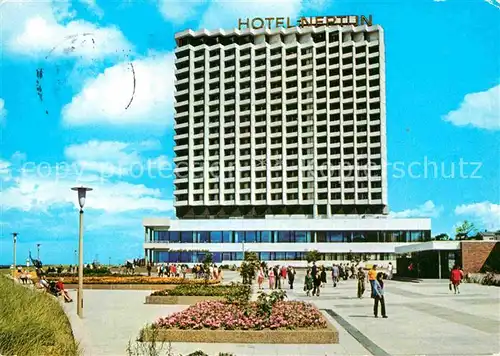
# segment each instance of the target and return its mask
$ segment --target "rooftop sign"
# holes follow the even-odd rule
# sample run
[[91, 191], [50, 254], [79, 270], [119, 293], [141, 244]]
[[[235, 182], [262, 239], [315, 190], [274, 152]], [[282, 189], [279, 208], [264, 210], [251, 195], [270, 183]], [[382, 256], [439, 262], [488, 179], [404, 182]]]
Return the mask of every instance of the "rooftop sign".
[[238, 18], [238, 29], [240, 30], [248, 28], [253, 29], [287, 27], [285, 28], [294, 27], [310, 27], [333, 26], [346, 26], [351, 25], [355, 26], [364, 25], [373, 26], [372, 14], [367, 17], [363, 15], [342, 15], [340, 16], [324, 16], [302, 17], [295, 21], [292, 21], [290, 17], [270, 17], [262, 18], [258, 17], [254, 18]]

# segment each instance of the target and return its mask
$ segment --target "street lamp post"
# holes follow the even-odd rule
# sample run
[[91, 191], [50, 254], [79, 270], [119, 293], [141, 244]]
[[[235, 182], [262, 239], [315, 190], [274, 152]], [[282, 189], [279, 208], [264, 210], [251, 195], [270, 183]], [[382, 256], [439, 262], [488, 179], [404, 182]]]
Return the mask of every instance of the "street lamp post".
[[13, 274], [13, 278], [15, 278], [16, 268], [17, 270], [16, 261], [16, 249], [17, 239], [18, 233], [16, 232], [14, 232], [12, 233], [13, 237]]
[[83, 316], [83, 208], [85, 203], [86, 195], [87, 191], [92, 191], [92, 188], [85, 187], [81, 186], [82, 187], [74, 187], [70, 189], [78, 192], [78, 199], [80, 208], [79, 215], [79, 254], [78, 277], [77, 305], [77, 313], [80, 318], [84, 317]]

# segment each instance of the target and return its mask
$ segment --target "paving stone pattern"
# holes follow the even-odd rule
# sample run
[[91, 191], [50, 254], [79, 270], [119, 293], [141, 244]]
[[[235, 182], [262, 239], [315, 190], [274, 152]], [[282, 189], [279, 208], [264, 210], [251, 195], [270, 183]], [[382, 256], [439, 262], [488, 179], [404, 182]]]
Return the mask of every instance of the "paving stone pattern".
[[[373, 318], [373, 301], [366, 291], [363, 299], [356, 298], [356, 280], [341, 281], [335, 289], [330, 283], [321, 290], [321, 297], [306, 297], [302, 290], [303, 272], [299, 271], [296, 277], [296, 290], [287, 290], [289, 299], [311, 301], [317, 306], [339, 331], [340, 344], [334, 345], [291, 345], [199, 344], [179, 343], [171, 344], [175, 355], [181, 354], [185, 355], [196, 350], [202, 350], [211, 355], [216, 355], [220, 352], [231, 352], [238, 356], [267, 356], [284, 355], [288, 356], [373, 355], [377, 356], [398, 355], [446, 355], [463, 356], [492, 355], [500, 353], [500, 288], [473, 284], [462, 284], [461, 293], [456, 295], [449, 291], [447, 281], [430, 280], [420, 283], [385, 281], [388, 319]], [[134, 340], [142, 326], [168, 314], [184, 309], [188, 306], [172, 305], [148, 305], [143, 303], [148, 291], [85, 290], [84, 320], [75, 323], [76, 305], [66, 303], [65, 308], [71, 317], [77, 335], [83, 335], [84, 355], [126, 355], [126, 347], [129, 340]], [[233, 272], [225, 272], [225, 281], [238, 281], [239, 277]], [[72, 295], [76, 298], [76, 293], [71, 291]]]

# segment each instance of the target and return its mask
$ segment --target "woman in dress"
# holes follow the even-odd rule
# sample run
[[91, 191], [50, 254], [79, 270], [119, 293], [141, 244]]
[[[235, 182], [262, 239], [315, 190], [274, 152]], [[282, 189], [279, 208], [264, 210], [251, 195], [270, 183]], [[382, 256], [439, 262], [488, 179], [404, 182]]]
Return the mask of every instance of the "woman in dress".
[[263, 289], [262, 284], [264, 280], [264, 272], [262, 267], [260, 267], [258, 273], [257, 280], [259, 288], [260, 289], [258, 290]]
[[[268, 272], [269, 280], [269, 287], [270, 289], [274, 289], [275, 285], [275, 277], [274, 272], [272, 268], [270, 268]], [[279, 276], [278, 277], [279, 279]]]

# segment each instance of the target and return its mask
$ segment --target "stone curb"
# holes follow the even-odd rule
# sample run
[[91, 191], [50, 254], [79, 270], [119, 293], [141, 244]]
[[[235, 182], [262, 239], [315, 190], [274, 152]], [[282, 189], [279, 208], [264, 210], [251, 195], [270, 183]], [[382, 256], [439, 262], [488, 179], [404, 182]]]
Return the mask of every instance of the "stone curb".
[[221, 296], [146, 296], [145, 300], [145, 304], [159, 304], [182, 305], [192, 305], [202, 301], [222, 301], [226, 299]]

